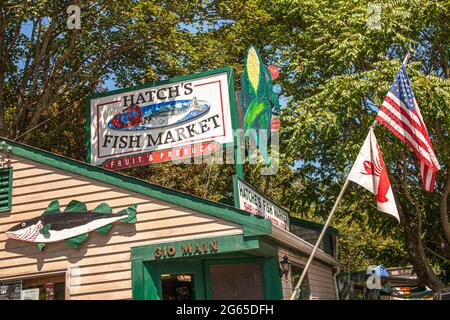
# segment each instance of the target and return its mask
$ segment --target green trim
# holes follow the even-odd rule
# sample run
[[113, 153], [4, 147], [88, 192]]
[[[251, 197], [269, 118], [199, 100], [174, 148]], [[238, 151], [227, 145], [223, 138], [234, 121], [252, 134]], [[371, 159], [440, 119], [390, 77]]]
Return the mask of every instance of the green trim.
[[264, 283], [266, 299], [269, 300], [283, 300], [283, 295], [280, 275], [278, 257], [271, 257], [273, 258], [265, 259], [263, 266], [263, 271]]
[[42, 163], [70, 172], [141, 194], [148, 196], [193, 210], [238, 224], [242, 225], [245, 236], [268, 234], [272, 233], [272, 226], [269, 220], [252, 215], [246, 212], [224, 204], [204, 199], [185, 193], [157, 185], [119, 173], [88, 164], [29, 146], [18, 143], [4, 138], [0, 138], [10, 144], [12, 147], [11, 153], [34, 161]]
[[[302, 219], [290, 216], [290, 223], [292, 223], [295, 225], [300, 226], [321, 232], [324, 226], [325, 225]], [[339, 231], [335, 228], [329, 226], [326, 232], [327, 234], [331, 234], [337, 236], [339, 236]]]
[[86, 138], [85, 136], [86, 142], [86, 161], [87, 163], [91, 163], [91, 128], [90, 130], [91, 124], [91, 120], [90, 105], [91, 99], [88, 98], [87, 97], [85, 105], [86, 111]]
[[157, 283], [153, 280], [156, 279], [156, 271], [147, 264], [140, 260], [132, 260], [131, 264], [132, 268], [132, 296], [133, 300], [159, 300]]
[[238, 208], [240, 207], [239, 198], [238, 181], [239, 176], [237, 175], [235, 175], [231, 178], [233, 178], [233, 190], [234, 204], [236, 208]]
[[[132, 293], [133, 299], [140, 300], [160, 300], [162, 296], [162, 291], [160, 279], [162, 273], [194, 273], [194, 281], [195, 295], [196, 299], [206, 299], [208, 296], [206, 285], [210, 279], [204, 271], [203, 263], [203, 259], [220, 259], [232, 257], [236, 258], [243, 255], [247, 251], [256, 251], [259, 247], [259, 240], [255, 237], [247, 237], [245, 238], [241, 235], [232, 235], [212, 238], [190, 239], [181, 241], [162, 243], [136, 247], [131, 248], [132, 286]], [[217, 241], [217, 252], [204, 254], [193, 255], [182, 255], [180, 249], [183, 244], [188, 245], [198, 243], [203, 244], [205, 241], [208, 245], [212, 241]], [[177, 252], [171, 257], [162, 257], [158, 259], [155, 256], [155, 248], [166, 248], [174, 246]]]
[[243, 179], [244, 177], [244, 169], [242, 156], [241, 151], [239, 147], [238, 138], [236, 134], [236, 130], [239, 129], [238, 113], [237, 109], [236, 94], [234, 86], [234, 73], [232, 69], [229, 75], [229, 83], [228, 83], [230, 99], [230, 105], [232, 121], [234, 147], [235, 153], [234, 152], [235, 159], [236, 175]]
[[144, 264], [139, 260], [132, 260], [131, 262], [132, 276], [132, 296], [133, 300], [141, 300], [145, 299], [145, 295], [144, 284], [146, 283], [144, 280]]
[[[97, 93], [91, 95], [86, 98], [86, 114], [87, 118], [86, 125], [86, 148], [87, 146], [86, 159], [87, 163], [91, 163], [91, 133], [90, 129], [91, 125], [90, 108], [92, 100], [107, 96], [114, 95], [126, 92], [144, 89], [173, 83], [182, 81], [195, 79], [226, 72], [228, 80], [228, 92], [230, 100], [230, 108], [232, 123], [232, 129], [238, 128], [238, 119], [236, 107], [236, 99], [234, 89], [234, 73], [232, 67], [228, 66], [221, 68], [207, 71], [168, 79], [166, 80], [153, 82], [137, 86], [119, 89], [107, 92]], [[146, 151], [144, 152], [140, 152], [127, 154], [128, 157], [145, 153], [150, 151]], [[221, 146], [224, 149], [228, 148], [232, 145], [226, 143]], [[165, 149], [159, 149], [154, 151], [163, 151], [171, 148], [167, 148]], [[193, 158], [204, 156], [202, 155], [192, 157]], [[234, 139], [234, 146], [236, 142]]]
[[13, 169], [14, 168], [11, 167], [7, 168], [1, 168], [0, 171], [0, 212], [9, 211], [11, 210], [12, 204], [13, 173]]
[[228, 81], [229, 94], [230, 98], [230, 108], [231, 112], [232, 128], [234, 130], [239, 128], [238, 120], [237, 107], [236, 98], [236, 94], [234, 86], [234, 72], [232, 68], [230, 67], [226, 67], [227, 71]]
[[[274, 247], [259, 241], [257, 237], [246, 238], [241, 235], [233, 235], [213, 238], [191, 239], [182, 241], [154, 244], [131, 248], [132, 284], [132, 295], [134, 300], [158, 300], [162, 299], [161, 274], [167, 273], [194, 273], [194, 279], [195, 299], [212, 299], [212, 289], [209, 265], [219, 264], [258, 263], [261, 267], [265, 299], [273, 300], [282, 299], [282, 290], [277, 252]], [[178, 251], [182, 244], [208, 243], [212, 241], [217, 241], [217, 252], [212, 254], [206, 254], [182, 256], [175, 254], [171, 257], [156, 259], [154, 253], [156, 248], [173, 247]]]
[[[245, 251], [259, 248], [259, 240], [255, 237], [243, 237], [243, 235], [233, 235], [227, 236], [184, 240], [182, 241], [160, 243], [136, 247], [131, 248], [131, 260], [156, 261], [161, 261], [174, 260], [178, 258], [199, 258], [207, 256], [212, 256], [224, 253], [236, 251]], [[182, 254], [182, 245], [192, 245], [192, 249], [193, 251], [196, 243], [201, 243], [199, 244], [207, 243], [208, 247], [208, 253], [202, 253]], [[176, 253], [170, 256], [168, 254], [165, 256], [163, 255], [159, 258], [155, 257], [155, 250], [158, 248], [166, 249], [169, 247], [175, 247]], [[217, 244], [217, 251], [213, 252], [210, 251], [209, 243], [216, 240]]]

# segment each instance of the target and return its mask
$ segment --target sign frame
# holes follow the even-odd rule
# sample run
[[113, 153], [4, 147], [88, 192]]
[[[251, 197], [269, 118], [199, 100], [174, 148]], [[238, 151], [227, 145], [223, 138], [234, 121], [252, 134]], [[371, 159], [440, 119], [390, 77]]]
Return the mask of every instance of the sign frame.
[[[234, 203], [235, 207], [248, 213], [252, 215], [257, 215], [240, 208], [238, 182], [240, 179], [240, 182], [244, 184], [255, 193], [259, 195], [260, 197], [264, 198], [269, 202], [270, 202], [272, 206], [277, 207], [283, 211], [285, 211], [287, 215], [286, 224], [286, 228], [284, 228], [277, 226], [269, 219], [265, 216], [264, 217], [266, 219], [270, 221], [271, 221], [272, 225], [273, 226], [287, 231], [290, 232], [290, 215], [289, 210], [278, 204], [271, 199], [267, 196], [260, 192], [254, 187], [243, 179], [237, 176], [238, 175], [233, 175], [233, 191]], [[263, 216], [259, 215], [257, 216], [263, 217]]]
[[[114, 90], [106, 92], [97, 93], [90, 95], [86, 98], [85, 111], [86, 109], [86, 162], [101, 167], [109, 159], [114, 159], [114, 157], [108, 158], [100, 164], [94, 164], [91, 160], [91, 125], [92, 121], [91, 116], [91, 102], [92, 100], [108, 96], [133, 91], [145, 89], [158, 86], [171, 84], [177, 82], [196, 79], [217, 74], [226, 73], [228, 80], [228, 92], [230, 109], [231, 123], [231, 127], [232, 131], [236, 130], [238, 127], [238, 121], [237, 106], [235, 94], [234, 73], [232, 66], [227, 66], [225, 67], [206, 71], [182, 76], [159, 81], [152, 82], [141, 85]], [[233, 143], [230, 142], [222, 144], [206, 139], [200, 143], [206, 143], [210, 142], [217, 143], [221, 148], [225, 149], [236, 146], [237, 138], [235, 133], [233, 132]], [[134, 156], [147, 153], [145, 152], [163, 151], [173, 149], [172, 147], [150, 151], [140, 151], [128, 154], [128, 156]], [[186, 157], [186, 159], [204, 156], [202, 154], [197, 156]], [[167, 160], [165, 161], [157, 162], [156, 164], [171, 161]], [[152, 165], [151, 163], [142, 165], [140, 166]]]

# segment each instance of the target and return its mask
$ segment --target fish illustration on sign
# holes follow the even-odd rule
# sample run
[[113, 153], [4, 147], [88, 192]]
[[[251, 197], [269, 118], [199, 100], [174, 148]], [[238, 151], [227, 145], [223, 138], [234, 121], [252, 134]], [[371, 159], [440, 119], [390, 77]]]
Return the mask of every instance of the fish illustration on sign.
[[271, 125], [272, 110], [278, 114], [280, 107], [278, 98], [274, 92], [272, 82], [274, 78], [278, 77], [278, 69], [271, 65], [272, 72], [264, 65], [260, 56], [256, 49], [250, 45], [245, 61], [245, 69], [241, 81], [241, 102], [245, 113], [244, 118], [244, 129], [246, 133], [248, 129], [262, 130], [266, 130], [266, 135], [261, 137], [266, 141], [259, 141], [259, 134], [254, 135], [256, 144], [260, 147], [261, 154], [266, 164], [270, 164], [270, 161], [267, 150], [268, 139]]
[[198, 100], [195, 98], [188, 100], [181, 100], [169, 101], [140, 107], [137, 105], [132, 105], [125, 108], [122, 113], [117, 114], [109, 121], [108, 126], [110, 129], [119, 130], [138, 131], [164, 127], [183, 123], [204, 115], [210, 110], [210, 102], [203, 100]]
[[137, 204], [134, 204], [125, 209], [113, 214], [112, 209], [108, 204], [102, 203], [91, 211], [87, 210], [86, 204], [76, 200], [72, 200], [66, 207], [64, 211], [60, 212], [59, 200], [53, 200], [40, 217], [34, 218], [19, 224], [6, 231], [6, 236], [11, 239], [19, 240], [38, 243], [38, 248], [43, 251], [47, 243], [65, 240], [69, 247], [73, 248], [77, 248], [88, 238], [88, 234], [93, 230], [105, 236], [112, 228], [112, 223], [116, 222], [129, 223], [133, 224], [137, 222], [136, 215]]

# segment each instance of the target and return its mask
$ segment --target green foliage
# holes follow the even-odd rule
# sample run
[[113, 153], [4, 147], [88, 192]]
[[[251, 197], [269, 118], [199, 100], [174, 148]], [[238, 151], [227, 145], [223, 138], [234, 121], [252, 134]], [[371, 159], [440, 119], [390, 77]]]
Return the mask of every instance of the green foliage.
[[[339, 229], [348, 230], [356, 238], [356, 246], [343, 235], [340, 258], [350, 262], [349, 269], [355, 268], [355, 262], [361, 269], [372, 260], [392, 267], [406, 259], [405, 252], [402, 248], [406, 233], [423, 239], [428, 258], [445, 282], [450, 280], [449, 243], [445, 240], [443, 229], [445, 223], [440, 218], [440, 201], [448, 202], [448, 196], [443, 196], [448, 173], [449, 153], [450, 86], [448, 61], [449, 7], [444, 1], [411, 1], [381, 2], [382, 29], [372, 29], [367, 26], [367, 1], [284, 1], [279, 14], [293, 30], [282, 54], [284, 76], [280, 77], [286, 95], [291, 97], [289, 108], [285, 108], [282, 116], [284, 152], [291, 161], [301, 159], [303, 163], [298, 170], [299, 183], [304, 186], [303, 196], [306, 210], [308, 199], [319, 199], [311, 204], [310, 209], [315, 216], [326, 214], [330, 210], [348, 171], [358, 152], [376, 113], [370, 102], [380, 105], [406, 52], [411, 48], [414, 52], [407, 69], [420, 107], [442, 168], [438, 176], [436, 193], [424, 192], [418, 175], [417, 160], [410, 150], [383, 127], [378, 126], [375, 131], [387, 164], [394, 190], [403, 214], [410, 220], [400, 227], [373, 207], [374, 198], [361, 188], [353, 186], [344, 198], [337, 216], [336, 225]], [[420, 272], [420, 264], [427, 265], [414, 249], [407, 253], [422, 280], [431, 274], [429, 270]], [[369, 226], [371, 238], [378, 239], [379, 245], [370, 250], [371, 242], [350, 229], [355, 223], [365, 230]], [[349, 255], [357, 247], [365, 248], [366, 259], [351, 259]], [[402, 155], [405, 155], [408, 172], [404, 175]], [[379, 261], [379, 252], [386, 261]], [[377, 235], [383, 235], [385, 241], [381, 241]], [[386, 242], [391, 244], [389, 250], [385, 248]]]
[[[84, 105], [86, 96], [94, 92], [105, 90], [103, 83], [113, 76], [119, 86], [129, 85], [165, 77], [170, 77], [186, 71], [182, 66], [183, 50], [189, 51], [191, 34], [179, 29], [179, 24], [192, 21], [202, 7], [202, 2], [168, 1], [118, 1], [80, 2], [81, 28], [71, 30], [66, 27], [67, 16], [66, 9], [73, 1], [8, 1], [0, 7], [0, 131], [1, 135], [27, 142], [80, 159], [84, 157], [84, 148], [73, 148], [74, 144], [81, 147], [84, 143], [85, 117]], [[38, 130], [28, 131], [44, 121]]]
[[[340, 204], [334, 223], [341, 233], [339, 256], [345, 270], [365, 270], [368, 265], [383, 263], [386, 267], [412, 264], [423, 281], [434, 287], [439, 285], [426, 265], [430, 263], [444, 283], [450, 280], [450, 242], [444, 231], [448, 218], [448, 196], [450, 155], [449, 36], [450, 6], [447, 0], [382, 0], [375, 2], [381, 7], [381, 29], [368, 27], [370, 0], [297, 0], [175, 1], [120, 1], [82, 2], [82, 30], [65, 29], [66, 8], [71, 2], [29, 1], [17, 2], [7, 1], [0, 7], [1, 27], [4, 36], [0, 38], [0, 134], [81, 160], [85, 158], [85, 116], [84, 101], [87, 95], [106, 90], [104, 81], [111, 77], [119, 88], [230, 65], [234, 68], [237, 81], [243, 73], [246, 48], [252, 44], [260, 50], [262, 61], [280, 66], [280, 77], [273, 83], [281, 85], [283, 97], [280, 172], [274, 176], [259, 176], [260, 164], [246, 166], [246, 179], [295, 215], [323, 223], [375, 117], [376, 106], [380, 105], [402, 60], [410, 48], [413, 52], [407, 71], [442, 168], [438, 175], [436, 192], [427, 194], [421, 186], [415, 155], [381, 125], [375, 129], [401, 211], [407, 219], [401, 226], [389, 216], [376, 210], [373, 195], [353, 184]], [[124, 170], [130, 175], [213, 200], [228, 202], [232, 200], [232, 166], [207, 164], [191, 166], [167, 164]], [[425, 257], [420, 256], [416, 239], [423, 239]], [[25, 133], [46, 119], [48, 120], [30, 134]], [[24, 24], [31, 30], [25, 33]]]

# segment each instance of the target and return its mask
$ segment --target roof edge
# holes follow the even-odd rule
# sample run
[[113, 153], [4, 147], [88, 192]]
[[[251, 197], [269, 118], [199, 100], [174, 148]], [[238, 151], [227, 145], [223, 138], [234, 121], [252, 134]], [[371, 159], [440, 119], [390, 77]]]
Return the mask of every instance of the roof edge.
[[[305, 240], [300, 238], [297, 236], [280, 228], [273, 228], [273, 233], [269, 236], [271, 237], [292, 248], [292, 249], [301, 251], [309, 255], [311, 254], [315, 246]], [[333, 257], [322, 250], [318, 248], [315, 255], [315, 259], [318, 259], [327, 264], [333, 266], [340, 266], [339, 262]]]
[[[309, 227], [313, 230], [320, 231], [322, 231], [324, 224], [317, 223], [312, 221], [290, 216], [290, 223], [299, 224], [305, 227]], [[328, 226], [326, 233], [330, 233], [334, 235], [339, 236], [339, 230], [331, 226]]]
[[143, 180], [96, 166], [77, 160], [4, 138], [0, 136], [0, 141], [4, 141], [12, 147], [11, 153], [24, 158], [41, 163], [102, 182], [116, 186], [141, 194], [174, 204], [205, 214], [223, 219], [243, 226], [244, 234], [246, 236], [269, 234], [272, 232], [272, 225], [270, 221], [261, 217], [256, 216], [231, 206], [205, 199], [186, 193], [165, 187]]

